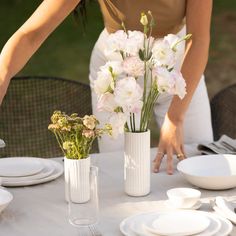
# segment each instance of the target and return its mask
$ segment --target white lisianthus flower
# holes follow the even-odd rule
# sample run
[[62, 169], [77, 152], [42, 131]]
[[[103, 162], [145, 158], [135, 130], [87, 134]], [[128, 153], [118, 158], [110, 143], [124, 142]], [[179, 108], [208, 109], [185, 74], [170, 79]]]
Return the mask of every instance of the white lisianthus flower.
[[137, 55], [140, 49], [143, 49], [144, 35], [142, 32], [138, 31], [128, 31], [128, 38], [125, 43], [125, 48], [124, 50], [128, 55], [135, 56]]
[[155, 66], [165, 66], [169, 68], [175, 67], [174, 66], [176, 62], [175, 52], [171, 49], [171, 46], [168, 41], [162, 40], [160, 39], [155, 42], [152, 49], [152, 55], [153, 61]]
[[123, 108], [124, 112], [134, 112], [134, 111], [138, 112], [136, 107], [140, 107], [140, 102], [142, 98], [143, 92], [142, 88], [141, 88], [134, 77], [125, 77], [127, 78], [122, 79], [117, 82], [115, 90], [114, 89], [115, 100], [119, 106], [120, 106]]
[[[122, 74], [123, 70], [122, 66], [122, 62], [120, 61], [108, 61], [105, 65], [100, 67], [100, 69], [101, 71], [106, 73], [107, 72], [109, 71], [110, 73], [112, 72], [113, 76], [117, 76], [121, 74]], [[110, 71], [111, 67], [112, 69], [112, 71]]]
[[118, 113], [113, 113], [109, 120], [109, 124], [111, 125], [112, 129], [112, 137], [115, 138], [120, 134], [122, 134], [124, 131], [124, 126], [127, 120], [127, 116], [124, 113], [120, 112]]
[[141, 59], [137, 56], [126, 57], [122, 64], [123, 65], [123, 69], [125, 73], [129, 74], [129, 75], [138, 78], [136, 77], [143, 76], [144, 74], [144, 62], [140, 60]]
[[[175, 61], [174, 59], [176, 65], [176, 61], [177, 62], [182, 60], [181, 59], [185, 46], [185, 40], [180, 40], [182, 39], [178, 36], [173, 34], [168, 34], [168, 35], [164, 37], [164, 41], [167, 41], [169, 44], [171, 48], [174, 53]], [[174, 68], [175, 66], [175, 65], [173, 66]]]
[[140, 113], [141, 109], [142, 111], [143, 101], [139, 100], [138, 100], [135, 102], [130, 104], [126, 104], [128, 105], [122, 109], [124, 109], [124, 112], [129, 113], [136, 113], [136, 114]]
[[173, 94], [174, 94], [178, 95], [180, 99], [183, 99], [186, 94], [186, 83], [184, 78], [183, 77], [181, 72], [179, 71], [173, 70], [172, 72], [171, 70], [171, 74], [173, 78], [173, 79], [175, 82]]
[[[168, 42], [168, 43], [173, 50], [173, 46], [174, 48], [177, 43], [177, 47], [178, 46], [177, 42], [180, 41], [180, 37], [176, 35], [172, 34], [167, 34], [169, 35], [165, 36], [163, 40]], [[184, 41], [183, 42], [184, 44]]]
[[171, 94], [173, 94], [173, 89], [175, 85], [175, 82], [173, 77], [171, 73], [164, 67], [155, 67], [153, 70], [153, 76], [156, 81], [158, 89], [158, 90], [160, 93], [167, 92]]
[[117, 52], [124, 51], [127, 38], [127, 34], [122, 30], [119, 30], [114, 33], [109, 34], [108, 38], [107, 38], [105, 54], [108, 55], [112, 53]]
[[114, 112], [114, 110], [118, 107], [117, 103], [116, 103], [114, 98], [114, 94], [108, 93], [106, 93], [104, 94], [99, 97], [97, 107], [98, 111], [101, 111]]
[[101, 95], [109, 91], [110, 90], [114, 91], [114, 81], [112, 75], [109, 71], [99, 71], [98, 74], [97, 78], [94, 82], [94, 90], [96, 94], [100, 96]]

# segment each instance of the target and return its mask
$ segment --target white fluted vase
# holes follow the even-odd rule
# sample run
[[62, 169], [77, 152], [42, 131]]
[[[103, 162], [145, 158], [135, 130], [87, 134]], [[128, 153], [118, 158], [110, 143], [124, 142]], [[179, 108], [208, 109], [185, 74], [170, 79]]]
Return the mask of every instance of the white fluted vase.
[[124, 179], [125, 191], [128, 195], [133, 196], [144, 196], [150, 193], [150, 184], [151, 186], [150, 179], [150, 139], [150, 129], [146, 132], [137, 133], [127, 132], [125, 133], [124, 158], [125, 156], [124, 167]]
[[82, 203], [87, 202], [90, 198], [90, 181], [89, 177], [90, 173], [90, 157], [83, 159], [69, 159], [65, 157], [64, 160], [64, 164], [65, 186], [65, 196], [67, 201], [71, 201], [77, 203]]

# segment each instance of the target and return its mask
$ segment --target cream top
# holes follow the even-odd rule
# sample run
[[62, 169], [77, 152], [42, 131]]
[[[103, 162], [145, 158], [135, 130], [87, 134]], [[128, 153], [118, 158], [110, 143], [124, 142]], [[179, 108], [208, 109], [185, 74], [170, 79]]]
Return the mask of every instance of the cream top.
[[142, 30], [143, 28], [139, 21], [141, 12], [148, 12], [148, 10], [151, 10], [153, 15], [156, 22], [156, 26], [154, 26], [152, 35], [155, 37], [162, 37], [169, 33], [176, 33], [181, 30], [181, 29], [185, 23], [186, 4], [186, 0], [98, 0], [100, 5], [104, 20], [105, 26], [109, 33], [114, 32], [122, 28], [120, 23], [124, 22], [127, 29], [130, 30]]

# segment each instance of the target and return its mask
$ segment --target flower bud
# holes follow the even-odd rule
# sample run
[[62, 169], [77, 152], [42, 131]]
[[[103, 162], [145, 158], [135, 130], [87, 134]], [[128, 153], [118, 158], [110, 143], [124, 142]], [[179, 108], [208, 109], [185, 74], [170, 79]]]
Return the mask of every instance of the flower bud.
[[148, 24], [148, 19], [145, 13], [141, 13], [141, 17], [140, 22], [143, 26], [147, 26]]

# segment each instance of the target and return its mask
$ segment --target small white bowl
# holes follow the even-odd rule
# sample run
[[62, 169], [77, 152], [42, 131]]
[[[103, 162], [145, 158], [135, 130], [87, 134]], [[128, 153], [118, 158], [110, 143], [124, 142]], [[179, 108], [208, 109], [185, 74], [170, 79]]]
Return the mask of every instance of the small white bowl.
[[174, 188], [167, 191], [167, 195], [172, 206], [173, 206], [176, 208], [190, 208], [194, 206], [199, 200], [201, 196], [201, 192], [198, 190], [191, 188]]
[[0, 213], [5, 209], [12, 200], [13, 199], [13, 195], [11, 193], [4, 189], [0, 188]]

